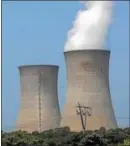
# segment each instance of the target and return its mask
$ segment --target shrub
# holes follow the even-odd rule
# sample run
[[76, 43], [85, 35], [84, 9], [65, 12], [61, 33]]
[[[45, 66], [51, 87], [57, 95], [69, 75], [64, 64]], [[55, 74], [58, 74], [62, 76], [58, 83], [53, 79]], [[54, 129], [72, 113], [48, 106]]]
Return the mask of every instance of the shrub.
[[57, 128], [53, 130], [52, 129], [47, 131], [41, 132], [35, 131], [31, 133], [29, 133], [25, 131], [18, 131], [7, 133], [2, 131], [2, 146], [115, 146], [119, 145], [122, 146], [127, 146], [127, 144], [130, 144], [130, 128], [120, 129], [121, 128], [115, 129], [111, 129], [107, 130], [103, 127], [102, 126], [99, 130], [91, 131], [90, 130], [83, 132], [71, 132], [69, 128], [70, 127], [64, 127], [62, 128]]

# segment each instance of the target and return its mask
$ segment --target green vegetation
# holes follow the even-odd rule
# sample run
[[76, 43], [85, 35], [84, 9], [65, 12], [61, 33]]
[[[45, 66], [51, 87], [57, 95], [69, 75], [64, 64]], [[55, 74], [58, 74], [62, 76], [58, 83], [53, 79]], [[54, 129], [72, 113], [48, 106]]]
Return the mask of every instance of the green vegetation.
[[120, 129], [121, 128], [115, 129], [106, 130], [103, 127], [98, 130], [93, 131], [79, 132], [70, 132], [70, 129], [67, 127], [62, 127], [64, 128], [59, 128], [52, 130], [45, 131], [40, 133], [36, 131], [31, 133], [29, 133], [25, 131], [17, 131], [8, 133], [2, 132], [2, 146], [126, 146], [130, 144], [130, 128]]

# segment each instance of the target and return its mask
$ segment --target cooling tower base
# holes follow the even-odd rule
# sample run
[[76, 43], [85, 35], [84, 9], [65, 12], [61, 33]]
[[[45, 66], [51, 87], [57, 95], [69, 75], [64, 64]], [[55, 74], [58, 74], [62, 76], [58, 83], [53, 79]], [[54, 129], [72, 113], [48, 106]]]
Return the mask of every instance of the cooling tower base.
[[[86, 122], [87, 126], [86, 124], [86, 130], [97, 130], [101, 128], [101, 127], [105, 127], [105, 129], [109, 129], [113, 128], [111, 129], [118, 128], [114, 126], [116, 125], [109, 124], [109, 121], [105, 121], [107, 120], [103, 118], [105, 117], [96, 117], [94, 118], [88, 118]], [[83, 130], [82, 127], [82, 125], [81, 120], [79, 116], [75, 115], [74, 117], [69, 117], [64, 120], [65, 119], [62, 119], [64, 123], [61, 123], [61, 127], [64, 127], [66, 125], [68, 128], [69, 126], [71, 131], [75, 131], [78, 132]]]

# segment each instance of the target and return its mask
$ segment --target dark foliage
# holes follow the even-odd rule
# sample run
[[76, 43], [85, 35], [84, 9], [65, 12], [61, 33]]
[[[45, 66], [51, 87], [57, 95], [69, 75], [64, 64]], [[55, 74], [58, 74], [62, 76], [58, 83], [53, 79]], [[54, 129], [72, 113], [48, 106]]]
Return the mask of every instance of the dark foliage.
[[107, 130], [103, 127], [102, 126], [99, 130], [82, 132], [71, 132], [69, 128], [68, 127], [64, 127], [62, 128], [57, 128], [53, 130], [52, 129], [50, 130], [39, 133], [38, 131], [35, 131], [31, 133], [29, 133], [25, 131], [18, 131], [7, 133], [2, 131], [2, 146], [115, 146], [113, 145], [117, 146], [119, 144], [123, 145], [124, 140], [130, 140], [130, 128], [120, 129], [121, 128], [115, 129], [111, 129]]

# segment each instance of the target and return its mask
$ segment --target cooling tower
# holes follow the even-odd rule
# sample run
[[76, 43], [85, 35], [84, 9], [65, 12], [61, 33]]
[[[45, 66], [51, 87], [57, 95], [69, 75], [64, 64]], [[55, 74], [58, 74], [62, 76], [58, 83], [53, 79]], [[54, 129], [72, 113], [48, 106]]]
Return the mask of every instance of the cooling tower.
[[19, 67], [20, 76], [21, 96], [21, 105], [18, 117], [17, 124], [17, 129], [19, 130], [23, 130], [31, 132], [34, 131], [42, 131], [51, 129], [59, 127], [60, 121], [60, 114], [58, 101], [57, 88], [58, 70], [58, 66], [48, 65], [34, 65], [32, 66], [23, 66]]
[[[69, 51], [64, 53], [65, 57], [66, 66], [67, 72], [67, 89], [66, 102], [62, 117], [61, 124], [61, 126], [69, 126], [72, 131], [81, 131], [82, 129], [82, 121], [83, 119], [84, 121], [85, 125], [85, 129], [89, 130], [93, 130], [98, 129], [101, 127], [105, 127], [107, 129], [112, 128], [116, 128], [117, 126], [116, 120], [112, 105], [109, 86], [109, 63], [110, 51], [104, 50], [76, 50], [74, 51]], [[83, 107], [87, 107], [87, 113], [88, 114], [84, 120], [84, 112], [85, 108]], [[79, 114], [79, 106], [78, 108], [79, 103], [82, 108], [80, 108], [81, 110], [82, 116], [83, 118], [81, 121], [81, 114]]]

